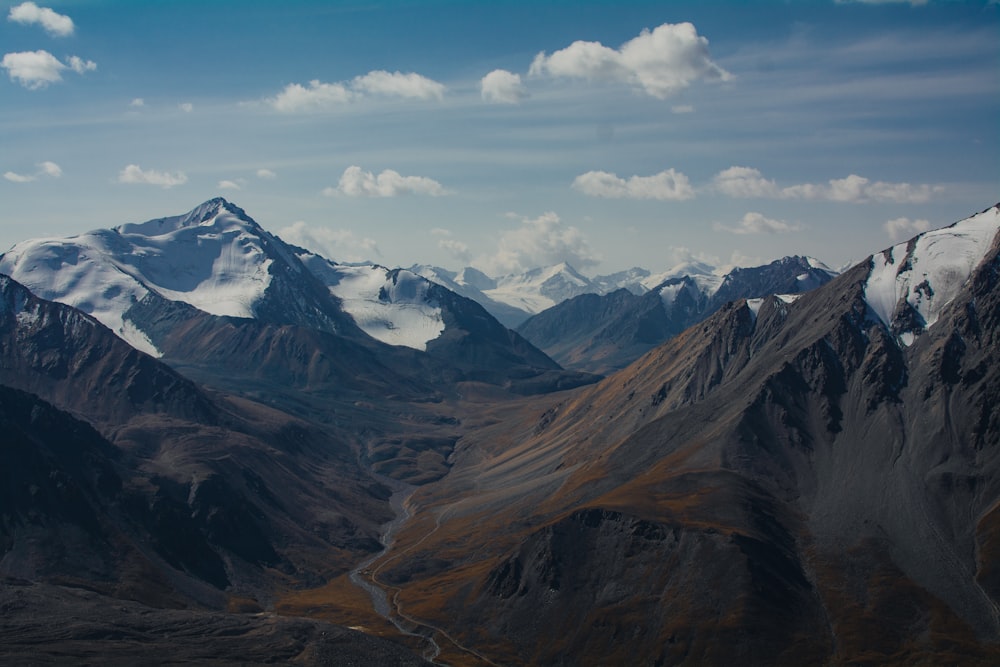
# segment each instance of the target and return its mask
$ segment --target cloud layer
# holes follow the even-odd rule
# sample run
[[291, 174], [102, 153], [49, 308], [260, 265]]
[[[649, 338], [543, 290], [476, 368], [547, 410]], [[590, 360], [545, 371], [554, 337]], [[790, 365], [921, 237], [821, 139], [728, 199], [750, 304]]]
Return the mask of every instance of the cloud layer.
[[357, 166], [350, 166], [343, 173], [336, 188], [330, 187], [324, 189], [323, 194], [329, 196], [342, 195], [352, 197], [392, 197], [410, 194], [417, 194], [433, 196], [441, 196], [448, 193], [440, 183], [430, 178], [418, 176], [403, 176], [391, 169], [387, 169], [376, 175]]
[[74, 34], [74, 24], [71, 18], [57, 13], [49, 8], [40, 7], [33, 2], [25, 2], [10, 9], [7, 20], [27, 25], [38, 24], [50, 35], [56, 37], [64, 37]]
[[495, 254], [477, 259], [475, 264], [488, 274], [495, 276], [520, 272], [540, 266], [547, 266], [566, 262], [578, 269], [585, 270], [595, 266], [601, 261], [600, 256], [593, 251], [583, 233], [577, 227], [564, 225], [555, 212], [548, 212], [536, 218], [524, 218], [517, 229], [504, 231], [499, 238]]
[[612, 173], [600, 171], [591, 171], [576, 177], [572, 185], [573, 188], [589, 196], [612, 198], [670, 200], [686, 200], [694, 197], [694, 192], [686, 175], [671, 168], [651, 176], [642, 176], [634, 175], [625, 180]]
[[25, 183], [35, 181], [42, 177], [55, 178], [59, 178], [62, 174], [62, 170], [58, 164], [50, 161], [44, 161], [37, 164], [38, 170], [31, 174], [20, 174], [10, 171], [4, 173], [4, 178], [9, 181], [16, 183]]
[[356, 262], [370, 261], [374, 257], [381, 256], [377, 243], [373, 239], [356, 236], [352, 231], [342, 229], [336, 230], [307, 224], [303, 221], [297, 221], [291, 225], [278, 230], [277, 234], [284, 241], [307, 249], [329, 259], [337, 261]]
[[802, 184], [780, 187], [772, 180], [765, 178], [759, 170], [750, 167], [734, 166], [720, 172], [713, 178], [713, 189], [725, 195], [737, 198], [761, 198], [819, 200], [856, 203], [877, 202], [902, 203], [924, 203], [930, 200], [932, 195], [943, 191], [943, 187], [924, 184], [894, 183], [875, 181], [853, 174], [841, 179], [831, 179], [825, 184]]
[[886, 222], [883, 226], [886, 232], [893, 241], [909, 238], [916, 235], [929, 230], [931, 226], [929, 220], [923, 219], [912, 220], [905, 217], [900, 217]]
[[720, 224], [713, 225], [715, 230], [741, 235], [786, 233], [800, 230], [798, 225], [766, 217], [760, 213], [754, 212], [747, 212], [735, 226], [728, 226]]
[[733, 76], [710, 59], [708, 48], [708, 40], [698, 34], [695, 26], [690, 23], [664, 24], [651, 31], [647, 30], [617, 49], [610, 48], [598, 42], [578, 41], [547, 56], [544, 52], [537, 54], [529, 70], [530, 76], [546, 76], [575, 78], [597, 81], [623, 82], [655, 98], [664, 99], [685, 89], [697, 80], [728, 81]]
[[296, 83], [289, 84], [276, 96], [263, 100], [266, 104], [279, 111], [287, 113], [330, 110], [372, 95], [424, 100], [441, 100], [446, 90], [444, 85], [415, 73], [388, 72], [383, 70], [376, 70], [347, 82], [325, 83], [317, 79], [310, 81], [306, 86]]

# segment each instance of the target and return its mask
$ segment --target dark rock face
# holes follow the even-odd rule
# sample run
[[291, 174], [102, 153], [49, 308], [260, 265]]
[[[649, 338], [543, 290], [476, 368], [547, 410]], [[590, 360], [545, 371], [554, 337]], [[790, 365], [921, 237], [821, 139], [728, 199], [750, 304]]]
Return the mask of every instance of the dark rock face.
[[646, 352], [713, 314], [727, 303], [738, 299], [757, 298], [772, 294], [799, 294], [829, 282], [832, 276], [828, 271], [814, 268], [806, 257], [787, 257], [760, 267], [736, 269], [726, 276], [717, 290], [711, 294], [704, 293], [690, 277], [671, 279], [645, 294], [637, 295], [623, 289], [602, 296], [587, 294], [570, 299], [532, 317], [519, 326], [517, 331], [550, 355], [566, 368], [599, 373], [607, 373], [622, 369]]

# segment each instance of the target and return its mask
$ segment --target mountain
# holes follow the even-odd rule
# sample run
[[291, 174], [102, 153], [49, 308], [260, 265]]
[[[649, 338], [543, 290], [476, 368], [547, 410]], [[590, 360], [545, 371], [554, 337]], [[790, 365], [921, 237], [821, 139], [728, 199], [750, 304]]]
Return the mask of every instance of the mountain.
[[459, 272], [423, 265], [415, 265], [409, 270], [479, 303], [507, 327], [515, 327], [532, 315], [574, 296], [600, 291], [600, 287], [578, 272], [566, 262], [551, 266], [532, 269], [522, 273], [510, 274], [494, 279], [469, 266]]
[[412, 496], [413, 518], [399, 534], [379, 571], [409, 618], [501, 664], [996, 664], [1000, 656], [1000, 578], [995, 564], [1000, 556], [1000, 415], [1000, 205], [965, 220], [872, 255], [843, 274], [796, 299], [769, 297], [731, 302], [599, 384], [497, 408], [490, 423], [465, 435], [455, 450], [450, 474]]
[[770, 294], [798, 294], [826, 283], [836, 274], [814, 259], [796, 256], [784, 258], [763, 266], [735, 269], [720, 278], [712, 274], [708, 266], [696, 264], [682, 265], [659, 277], [665, 279], [647, 292], [638, 294], [623, 288], [605, 295], [585, 294], [565, 301], [528, 319], [518, 327], [518, 332], [567, 368], [596, 373], [606, 373], [623, 368], [646, 352], [715, 312], [727, 302], [742, 298], [758, 298]]
[[[500, 325], [479, 306], [411, 272], [372, 265], [342, 265], [286, 243], [264, 230], [240, 208], [218, 197], [185, 214], [95, 231], [65, 239], [41, 239], [22, 242], [0, 257], [0, 269], [43, 298], [64, 303], [95, 317], [134, 347], [180, 366], [226, 366], [260, 373], [265, 366], [300, 383], [320, 381], [335, 369], [354, 368], [341, 375], [356, 383], [366, 381], [353, 360], [366, 357], [375, 366], [370, 372], [400, 387], [462, 377], [535, 390], [589, 381], [579, 373], [563, 373], [551, 359]], [[407, 350], [425, 352], [437, 360], [432, 363]], [[328, 352], [318, 356], [306, 348]]]

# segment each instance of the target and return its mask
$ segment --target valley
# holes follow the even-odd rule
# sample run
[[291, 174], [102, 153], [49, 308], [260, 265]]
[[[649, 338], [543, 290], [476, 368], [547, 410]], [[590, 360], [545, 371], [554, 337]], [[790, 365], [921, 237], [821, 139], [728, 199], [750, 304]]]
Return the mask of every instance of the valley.
[[490, 311], [503, 287], [485, 275], [462, 278], [491, 298], [481, 303], [427, 277], [433, 272], [334, 262], [273, 236], [236, 205], [218, 197], [184, 214], [64, 238], [22, 242], [0, 257], [0, 425], [4, 431], [0, 537], [0, 654], [16, 662], [36, 655], [53, 662], [102, 658], [125, 665], [146, 651], [206, 664], [336, 664], [545, 665], [995, 664], [1000, 658], [1000, 415], [1000, 205], [875, 253], [840, 274], [799, 255], [718, 275], [665, 275], [642, 291], [617, 287], [567, 296], [512, 330]]

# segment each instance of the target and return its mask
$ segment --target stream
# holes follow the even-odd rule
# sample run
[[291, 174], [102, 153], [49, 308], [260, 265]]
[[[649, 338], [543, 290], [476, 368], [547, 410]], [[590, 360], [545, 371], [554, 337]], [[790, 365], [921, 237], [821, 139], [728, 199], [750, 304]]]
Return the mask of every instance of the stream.
[[419, 638], [427, 642], [429, 646], [423, 657], [433, 663], [440, 653], [440, 648], [432, 636], [416, 632], [404, 626], [403, 622], [396, 614], [385, 589], [375, 583], [369, 568], [389, 551], [398, 532], [411, 516], [407, 501], [415, 491], [416, 487], [373, 473], [373, 477], [393, 490], [390, 500], [390, 505], [395, 515], [392, 520], [380, 526], [380, 541], [383, 546], [382, 550], [357, 565], [349, 574], [349, 578], [352, 583], [367, 592], [377, 613], [392, 623], [402, 634]]

